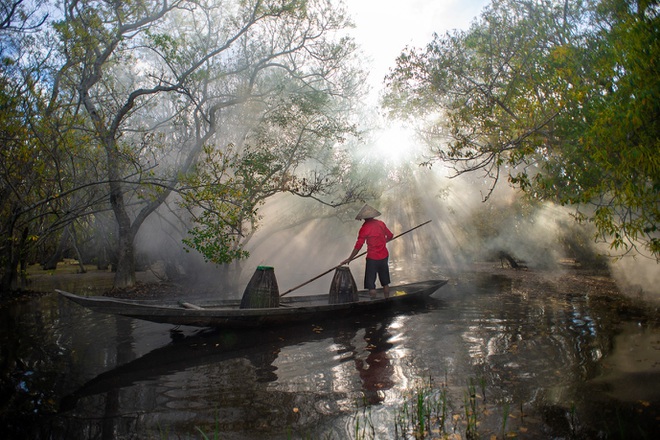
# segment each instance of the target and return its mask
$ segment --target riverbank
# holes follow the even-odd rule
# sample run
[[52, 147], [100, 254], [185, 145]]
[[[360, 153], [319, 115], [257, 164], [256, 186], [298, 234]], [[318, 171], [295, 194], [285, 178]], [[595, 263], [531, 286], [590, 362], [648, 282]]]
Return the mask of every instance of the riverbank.
[[[137, 284], [131, 288], [113, 289], [114, 273], [108, 270], [100, 270], [92, 265], [85, 266], [85, 272], [81, 273], [79, 264], [74, 260], [65, 260], [58, 264], [56, 270], [44, 270], [38, 265], [30, 266], [27, 272], [28, 282], [27, 288], [20, 292], [0, 296], [0, 303], [52, 292], [57, 289], [85, 295], [102, 295], [125, 299], [164, 300], [179, 299], [189, 297], [211, 297], [217, 294], [218, 284], [213, 282], [200, 284], [183, 280], [177, 282], [167, 281], [156, 269], [136, 272]], [[505, 277], [516, 283], [521, 283], [528, 287], [535, 286], [547, 286], [558, 292], [620, 297], [640, 302], [652, 307], [660, 307], [660, 300], [638, 288], [625, 287], [612, 276], [607, 268], [598, 268], [584, 267], [571, 260], [561, 260], [553, 269], [536, 269], [530, 268], [514, 269], [502, 262], [475, 262], [457, 269], [439, 269], [440, 277], [448, 278], [451, 283], [458, 284], [472, 282], [476, 276], [488, 275]]]
[[163, 281], [153, 271], [141, 271], [136, 273], [137, 285], [129, 289], [113, 289], [114, 273], [108, 270], [101, 270], [93, 265], [84, 265], [85, 272], [81, 271], [80, 265], [74, 260], [65, 260], [57, 264], [56, 270], [43, 270], [40, 265], [31, 265], [27, 271], [27, 286], [21, 291], [0, 295], [0, 302], [28, 298], [32, 296], [51, 293], [56, 289], [65, 290], [88, 295], [123, 295], [127, 298], [133, 297], [147, 299], [151, 297], [156, 300], [161, 296], [173, 295], [181, 290], [178, 286]]
[[[114, 272], [106, 270], [100, 270], [93, 266], [85, 266], [86, 272], [80, 273], [80, 267], [75, 260], [66, 260], [58, 264], [56, 270], [43, 271], [39, 265], [31, 266], [28, 271], [28, 288], [18, 296], [27, 296], [35, 294], [49, 293], [57, 289], [65, 290], [80, 294], [109, 296], [128, 299], [165, 299], [180, 298], [191, 295], [215, 293], [209, 291], [212, 287], [191, 287], [190, 283], [180, 282], [171, 282], [163, 279], [154, 271], [136, 272], [137, 284], [131, 288], [121, 289], [113, 289]], [[571, 261], [562, 261], [553, 270], [523, 269], [514, 269], [499, 262], [476, 262], [459, 270], [444, 270], [442, 276], [449, 278], [451, 283], [459, 284], [472, 281], [474, 277], [486, 274], [505, 277], [520, 283], [552, 286], [554, 291], [618, 296], [624, 293], [629, 297], [636, 296], [636, 292], [622, 292], [616, 282], [610, 275], [607, 269], [584, 268]]]

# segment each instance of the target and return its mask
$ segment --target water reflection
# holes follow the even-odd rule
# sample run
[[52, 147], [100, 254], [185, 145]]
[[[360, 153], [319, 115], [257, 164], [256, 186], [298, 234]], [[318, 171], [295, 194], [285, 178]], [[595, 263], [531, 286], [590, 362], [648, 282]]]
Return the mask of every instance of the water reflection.
[[385, 325], [378, 325], [380, 326], [368, 328], [365, 334], [364, 339], [367, 343], [366, 351], [369, 353], [364, 361], [360, 359], [355, 359], [355, 364], [363, 384], [363, 389], [365, 396], [365, 400], [370, 404], [375, 404], [381, 402], [384, 398], [383, 392], [392, 388], [394, 383], [392, 379], [392, 366], [389, 359], [388, 350], [394, 345], [388, 342], [390, 335]]
[[[311, 429], [318, 425], [320, 417], [354, 411], [356, 402], [363, 401], [373, 404], [383, 400], [383, 392], [392, 387], [391, 368], [387, 354], [390, 348], [388, 327], [391, 317], [366, 316], [358, 322], [345, 321], [277, 330], [248, 332], [202, 331], [180, 338], [94, 377], [61, 400], [59, 417], [69, 425], [88, 420], [88, 426], [74, 428], [83, 432], [98, 432], [100, 437], [105, 432], [144, 432], [145, 417], [154, 419], [147, 424], [162, 423], [177, 431], [206, 426], [216, 428], [219, 419], [222, 430], [251, 433], [262, 425], [269, 432], [279, 429], [285, 432], [288, 427], [297, 426], [299, 430]], [[120, 351], [126, 350], [125, 356], [131, 357], [131, 337], [118, 332], [118, 362]], [[158, 419], [158, 412], [177, 410], [177, 419], [188, 413], [189, 420]], [[94, 422], [100, 411], [104, 422], [99, 426]], [[332, 346], [339, 360], [323, 347]], [[339, 374], [335, 362], [346, 367]]]
[[183, 328], [181, 333], [170, 333], [171, 327], [93, 313], [50, 295], [0, 309], [2, 438], [201, 438], [200, 432], [234, 438], [349, 438], [354, 436], [355, 413], [366, 408], [378, 438], [393, 438], [393, 421], [400, 407], [409, 401], [422, 384], [445, 388], [457, 423], [442, 428], [446, 434], [464, 434], [465, 393], [470, 385], [477, 389], [480, 436], [502, 436], [503, 414], [507, 413], [506, 431], [521, 438], [620, 438], [643, 438], [658, 427], [660, 396], [660, 324], [657, 309], [620, 298], [577, 290], [575, 286], [510, 274], [477, 274], [441, 288], [436, 301], [419, 310], [391, 316], [364, 316], [358, 321], [319, 322], [314, 325], [258, 332], [223, 332]]

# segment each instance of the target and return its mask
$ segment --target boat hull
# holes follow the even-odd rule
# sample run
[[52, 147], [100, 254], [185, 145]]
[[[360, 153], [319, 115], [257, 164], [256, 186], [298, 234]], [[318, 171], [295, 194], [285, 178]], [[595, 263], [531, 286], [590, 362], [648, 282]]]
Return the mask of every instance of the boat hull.
[[392, 295], [388, 298], [382, 297], [382, 290], [376, 299], [371, 299], [365, 291], [359, 292], [359, 301], [340, 304], [328, 304], [328, 295], [298, 296], [281, 298], [280, 307], [274, 308], [258, 308], [242, 309], [238, 307], [240, 301], [224, 301], [211, 305], [192, 307], [189, 303], [186, 308], [178, 304], [158, 305], [151, 302], [125, 300], [107, 297], [86, 297], [63, 291], [57, 290], [59, 294], [95, 312], [118, 315], [159, 323], [203, 327], [243, 329], [290, 325], [330, 318], [334, 319], [383, 309], [398, 308], [426, 300], [441, 287], [446, 284], [447, 280], [432, 280], [391, 287]]

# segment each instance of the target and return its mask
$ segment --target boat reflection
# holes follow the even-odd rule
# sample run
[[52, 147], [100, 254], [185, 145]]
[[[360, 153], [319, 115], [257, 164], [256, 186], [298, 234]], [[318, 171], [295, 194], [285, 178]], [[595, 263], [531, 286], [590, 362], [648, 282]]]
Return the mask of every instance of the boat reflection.
[[[335, 402], [360, 401], [375, 403], [383, 401], [383, 392], [393, 386], [392, 366], [387, 352], [391, 347], [389, 326], [398, 314], [393, 313], [386, 316], [365, 315], [356, 320], [325, 321], [319, 325], [303, 325], [285, 328], [254, 331], [202, 330], [189, 336], [173, 338], [172, 342], [98, 375], [60, 400], [60, 414], [67, 418], [88, 420], [87, 430], [106, 430], [101, 426], [91, 427], [99, 419], [126, 419], [126, 414], [143, 412], [147, 406], [152, 411], [162, 405], [168, 412], [164, 423], [177, 423], [171, 409], [185, 412], [195, 407], [212, 408], [226, 420], [222, 431], [240, 431], [250, 417], [244, 414], [237, 417], [236, 412], [247, 413], [255, 403], [247, 400], [259, 401], [258, 405], [272, 405], [282, 429], [292, 425], [300, 426], [300, 419], [306, 418], [305, 425], [314, 426], [325, 413], [337, 415], [343, 409]], [[347, 367], [347, 361], [352, 361], [353, 367], [345, 369], [342, 380], [354, 384], [345, 388], [332, 383], [321, 385], [319, 378], [332, 376], [331, 371], [340, 363]], [[317, 411], [320, 401], [333, 406], [326, 411]], [[107, 413], [109, 401], [115, 402], [112, 413]], [[250, 389], [249, 395], [238, 396], [246, 388]], [[197, 412], [196, 423], [205, 424]], [[287, 369], [282, 378], [278, 367]], [[436, 308], [438, 304], [426, 304], [429, 309]], [[415, 313], [424, 313], [427, 308], [419, 308]], [[268, 420], [269, 429], [273, 428], [273, 420]], [[315, 343], [327, 348], [319, 350]], [[207, 414], [207, 420], [215, 417]], [[238, 392], [239, 381], [242, 387]]]

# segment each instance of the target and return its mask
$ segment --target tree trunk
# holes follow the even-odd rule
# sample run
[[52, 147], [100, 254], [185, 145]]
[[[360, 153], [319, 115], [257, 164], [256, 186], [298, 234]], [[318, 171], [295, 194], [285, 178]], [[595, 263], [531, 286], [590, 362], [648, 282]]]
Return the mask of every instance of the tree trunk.
[[28, 229], [26, 226], [21, 235], [18, 246], [13, 243], [9, 243], [7, 247], [9, 251], [5, 258], [5, 262], [1, 279], [0, 280], [0, 293], [4, 293], [19, 290], [21, 286], [19, 282], [19, 273], [18, 269], [21, 258], [21, 250], [27, 241]]
[[119, 158], [119, 154], [114, 143], [114, 138], [107, 141], [106, 148], [110, 181], [110, 203], [116, 219], [118, 227], [118, 236], [117, 263], [114, 281], [114, 288], [124, 288], [134, 286], [136, 281], [135, 272], [134, 249], [134, 240], [135, 234], [132, 227], [132, 222], [125, 203], [123, 189], [120, 176], [121, 162]]
[[114, 281], [114, 288], [124, 288], [134, 286], [136, 281], [136, 277], [134, 253], [134, 236], [130, 231], [126, 232], [122, 232], [120, 227], [120, 231], [117, 255], [117, 263]]
[[86, 273], [85, 263], [84, 263], [82, 254], [81, 253], [78, 244], [77, 236], [73, 224], [70, 224], [69, 228], [72, 244], [71, 242], [73, 248], [75, 252], [79, 267], [80, 273]]
[[59, 261], [60, 261], [68, 243], [68, 228], [65, 228], [62, 232], [58, 245], [55, 251], [49, 258], [46, 262], [43, 263], [42, 268], [44, 270], [55, 270]]
[[126, 210], [124, 203], [123, 193], [121, 191], [121, 185], [118, 184], [114, 185], [110, 185], [119, 187], [119, 193], [112, 190], [111, 202], [116, 218], [118, 225], [118, 234], [116, 272], [115, 271], [114, 288], [124, 288], [134, 286], [136, 281], [134, 251], [134, 242], [135, 234], [132, 227], [130, 218]]
[[16, 285], [16, 281], [18, 278], [18, 261], [12, 258], [14, 256], [10, 254], [11, 255], [7, 255], [3, 265], [2, 276], [0, 279], [0, 293], [4, 294], [15, 290]]
[[97, 232], [94, 238], [94, 246], [96, 259], [97, 269], [102, 270], [108, 270], [110, 266], [109, 247], [108, 237], [113, 235], [108, 231], [108, 223], [112, 220], [105, 218], [105, 213], [102, 214], [99, 214], [94, 217], [94, 228]]

